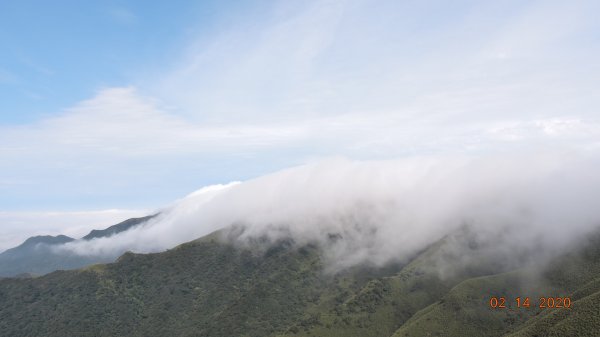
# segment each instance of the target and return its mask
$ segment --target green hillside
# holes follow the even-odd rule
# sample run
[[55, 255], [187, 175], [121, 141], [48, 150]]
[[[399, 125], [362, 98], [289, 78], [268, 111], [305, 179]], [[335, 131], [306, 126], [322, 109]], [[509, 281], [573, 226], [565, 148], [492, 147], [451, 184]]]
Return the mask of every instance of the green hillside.
[[[110, 255], [92, 255], [84, 256], [72, 252], [68, 250], [58, 250], [56, 248], [65, 243], [76, 241], [75, 239], [62, 235], [57, 236], [38, 236], [27, 239], [23, 244], [0, 253], [0, 277], [12, 277], [20, 275], [42, 275], [53, 271], [75, 269], [97, 263], [113, 262], [118, 256], [118, 254]], [[132, 218], [119, 223], [102, 230], [94, 230], [79, 240], [90, 240], [100, 238], [105, 238], [143, 224], [157, 215], [145, 216], [147, 217]]]
[[[543, 269], [539, 274], [532, 269], [522, 269], [510, 272], [465, 280], [455, 287], [438, 301], [417, 313], [393, 335], [394, 337], [409, 336], [429, 336], [434, 335], [447, 336], [481, 336], [483, 331], [488, 336], [499, 336], [507, 334], [514, 336], [598, 336], [600, 332], [600, 303], [598, 299], [600, 288], [600, 242], [597, 236], [591, 239], [581, 248], [555, 259], [550, 266]], [[539, 297], [570, 297], [573, 302], [572, 309], [539, 309]], [[504, 296], [511, 300], [507, 309], [490, 309], [487, 300], [491, 295]], [[531, 308], [517, 308], [513, 299], [527, 296], [531, 298]]]
[[23, 244], [0, 253], [0, 277], [10, 277], [22, 274], [40, 275], [60, 269], [73, 269], [94, 263], [114, 261], [114, 258], [100, 257], [86, 257], [67, 251], [57, 251], [54, 248], [62, 244], [74, 241], [72, 238], [61, 235], [59, 236], [42, 236], [32, 237], [26, 240]]
[[[241, 247], [224, 242], [217, 233], [158, 254], [124, 254], [116, 263], [92, 266], [81, 270], [55, 272], [42, 277], [24, 280], [0, 279], [0, 336], [261, 336], [345, 336], [512, 336], [594, 336], [600, 331], [600, 239], [595, 237], [578, 248], [553, 259], [549, 267], [535, 269], [499, 270], [499, 262], [473, 248], [466, 248], [475, 258], [459, 263], [456, 250], [450, 250], [447, 238], [425, 249], [407, 263], [377, 268], [373, 266], [354, 267], [335, 274], [326, 273], [320, 248], [310, 245], [298, 247], [289, 239], [267, 246], [257, 243]], [[493, 309], [489, 307], [489, 296], [504, 296], [511, 299], [520, 296], [531, 296], [532, 308]], [[538, 296], [571, 296], [572, 309], [534, 309]], [[440, 275], [441, 262], [451, 271]]]

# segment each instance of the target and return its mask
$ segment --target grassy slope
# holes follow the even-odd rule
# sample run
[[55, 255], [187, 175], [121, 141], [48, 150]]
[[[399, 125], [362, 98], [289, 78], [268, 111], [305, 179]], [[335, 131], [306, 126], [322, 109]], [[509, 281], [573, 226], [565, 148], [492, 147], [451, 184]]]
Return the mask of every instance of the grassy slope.
[[[0, 336], [63, 336], [67, 335], [88, 336], [253, 336], [387, 337], [392, 336], [500, 336], [514, 332], [513, 336], [558, 336], [572, 330], [583, 336], [591, 331], [599, 331], [600, 249], [597, 238], [582, 250], [560, 257], [537, 278], [527, 269], [493, 275], [494, 265], [482, 257], [454, 267], [452, 274], [441, 276], [433, 266], [444, 256], [448, 262], [456, 259], [441, 241], [428, 248], [405, 266], [394, 265], [384, 269], [363, 267], [351, 269], [335, 275], [324, 275], [319, 250], [314, 247], [293, 248], [285, 241], [265, 251], [250, 246], [244, 249], [219, 242], [215, 234], [159, 254], [126, 254], [113, 264], [92, 266], [78, 271], [57, 272], [31, 280], [0, 279]], [[529, 296], [533, 299], [540, 294], [556, 296], [570, 294], [574, 301], [572, 310], [493, 310], [488, 307], [489, 296]]]
[[[392, 337], [411, 336], [502, 336], [518, 330], [513, 336], [531, 336], [600, 335], [600, 315], [598, 297], [598, 277], [600, 273], [600, 247], [598, 238], [593, 238], [583, 249], [560, 257], [554, 260], [552, 264], [537, 276], [529, 270], [522, 270], [466, 280], [455, 287], [439, 301], [419, 312], [396, 332]], [[574, 302], [572, 309], [540, 309], [537, 305], [539, 296], [570, 296]], [[503, 296], [507, 298], [509, 309], [491, 309], [488, 304], [490, 296]], [[517, 308], [513, 298], [529, 296], [531, 300], [530, 309]]]
[[97, 265], [76, 271], [59, 271], [31, 280], [0, 279], [0, 335], [13, 336], [43, 335], [48, 336], [112, 336], [116, 335], [139, 336], [268, 336], [288, 329], [320, 302], [322, 297], [335, 293], [335, 288], [351, 294], [369, 279], [362, 276], [332, 278], [322, 274], [320, 256], [315, 248], [292, 249], [284, 242], [265, 251], [238, 248], [219, 242], [213, 235], [159, 254], [125, 254], [115, 264]]
[[[515, 333], [509, 335], [510, 337], [545, 336], [596, 336], [600, 335], [600, 290], [589, 295], [579, 298], [573, 302], [573, 310], [549, 310], [531, 320]], [[596, 290], [599, 286], [596, 284]], [[600, 279], [595, 282], [600, 282]]]
[[444, 279], [439, 278], [428, 266], [440, 248], [441, 242], [430, 247], [397, 273], [391, 276], [383, 277], [369, 281], [364, 287], [353, 293], [344, 294], [343, 292], [333, 301], [321, 303], [318, 314], [320, 318], [317, 324], [299, 326], [291, 331], [287, 331], [286, 336], [329, 336], [333, 337], [352, 336], [362, 337], [377, 336], [389, 336], [405, 321], [409, 319], [416, 311], [432, 303], [449, 290], [452, 286], [460, 281], [463, 276]]

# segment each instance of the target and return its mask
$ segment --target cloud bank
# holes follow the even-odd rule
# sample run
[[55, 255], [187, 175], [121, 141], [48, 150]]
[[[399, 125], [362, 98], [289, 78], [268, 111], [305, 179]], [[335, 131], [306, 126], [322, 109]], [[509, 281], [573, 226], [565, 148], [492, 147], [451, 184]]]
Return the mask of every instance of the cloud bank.
[[[126, 250], [142, 252], [160, 251], [232, 224], [245, 228], [238, 241], [265, 235], [274, 239], [291, 234], [297, 241], [329, 243], [331, 237], [344, 238], [329, 246], [328, 257], [345, 265], [367, 260], [376, 263], [404, 257], [465, 224], [474, 228], [482, 238], [513, 232], [515, 245], [566, 241], [598, 220], [589, 200], [597, 200], [596, 160], [589, 153], [600, 150], [600, 96], [597, 89], [600, 21], [596, 20], [598, 1], [501, 2], [390, 1], [335, 1], [276, 2], [254, 8], [205, 35], [186, 34], [184, 50], [171, 51], [172, 61], [121, 86], [100, 88], [94, 96], [24, 125], [0, 122], [0, 202], [6, 210], [54, 209], [153, 208], [188, 192], [194, 187], [235, 180], [243, 183], [206, 188], [166, 208], [161, 216], [142, 228], [110, 238], [67, 246], [83, 254], [118, 254]], [[279, 169], [313, 161], [318, 162], [253, 179]], [[339, 155], [362, 161], [320, 159]], [[551, 148], [559, 154], [542, 154]]]
[[190, 195], [164, 210], [162, 215], [144, 226], [111, 237], [84, 242], [67, 243], [64, 247], [82, 254], [117, 254], [129, 250], [137, 252], [157, 252], [223, 228], [235, 228], [228, 236], [240, 244], [260, 237], [273, 241], [292, 237], [297, 244], [314, 243], [324, 246], [326, 257], [340, 267], [366, 262], [378, 264], [405, 259], [430, 244], [466, 226], [470, 229], [479, 242], [504, 247], [504, 251], [551, 247], [553, 251], [569, 245], [577, 238], [600, 226], [600, 212], [594, 201], [600, 200], [600, 157], [591, 152], [583, 153], [579, 151], [543, 154], [478, 156], [415, 157], [388, 161], [353, 161], [345, 159], [335, 159], [285, 170], [240, 183], [207, 187]]

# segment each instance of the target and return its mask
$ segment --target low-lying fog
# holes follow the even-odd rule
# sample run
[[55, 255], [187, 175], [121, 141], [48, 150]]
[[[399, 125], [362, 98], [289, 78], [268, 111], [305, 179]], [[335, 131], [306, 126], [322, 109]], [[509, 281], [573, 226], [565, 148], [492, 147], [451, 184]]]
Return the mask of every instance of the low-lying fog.
[[[244, 230], [235, 241], [263, 236], [272, 239], [291, 237], [299, 244], [310, 242], [321, 244], [330, 260], [343, 267], [363, 262], [380, 264], [405, 258], [457, 229], [468, 227], [479, 243], [492, 246], [499, 252], [521, 251], [528, 247], [556, 251], [600, 225], [600, 176], [598, 155], [564, 152], [513, 156], [505, 155], [470, 157], [423, 157], [384, 161], [352, 161], [344, 159], [333, 159], [314, 164], [291, 168], [244, 182], [205, 187], [165, 208], [160, 216], [146, 225], [108, 238], [73, 242], [60, 247], [82, 254], [119, 254], [125, 251], [144, 252], [161, 251], [232, 225], [242, 226]], [[332, 234], [341, 239], [331, 240]]]

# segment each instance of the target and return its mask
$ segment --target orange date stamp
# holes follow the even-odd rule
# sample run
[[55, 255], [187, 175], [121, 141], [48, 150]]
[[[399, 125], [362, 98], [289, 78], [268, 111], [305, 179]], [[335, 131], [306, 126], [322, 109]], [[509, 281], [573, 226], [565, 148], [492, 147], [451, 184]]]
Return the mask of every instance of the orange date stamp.
[[541, 297], [537, 298], [537, 302], [531, 300], [530, 297], [517, 297], [511, 300], [504, 297], [490, 297], [489, 302], [490, 308], [495, 309], [518, 308], [522, 308], [527, 309], [531, 308], [550, 309], [572, 309], [572, 302], [570, 297]]

